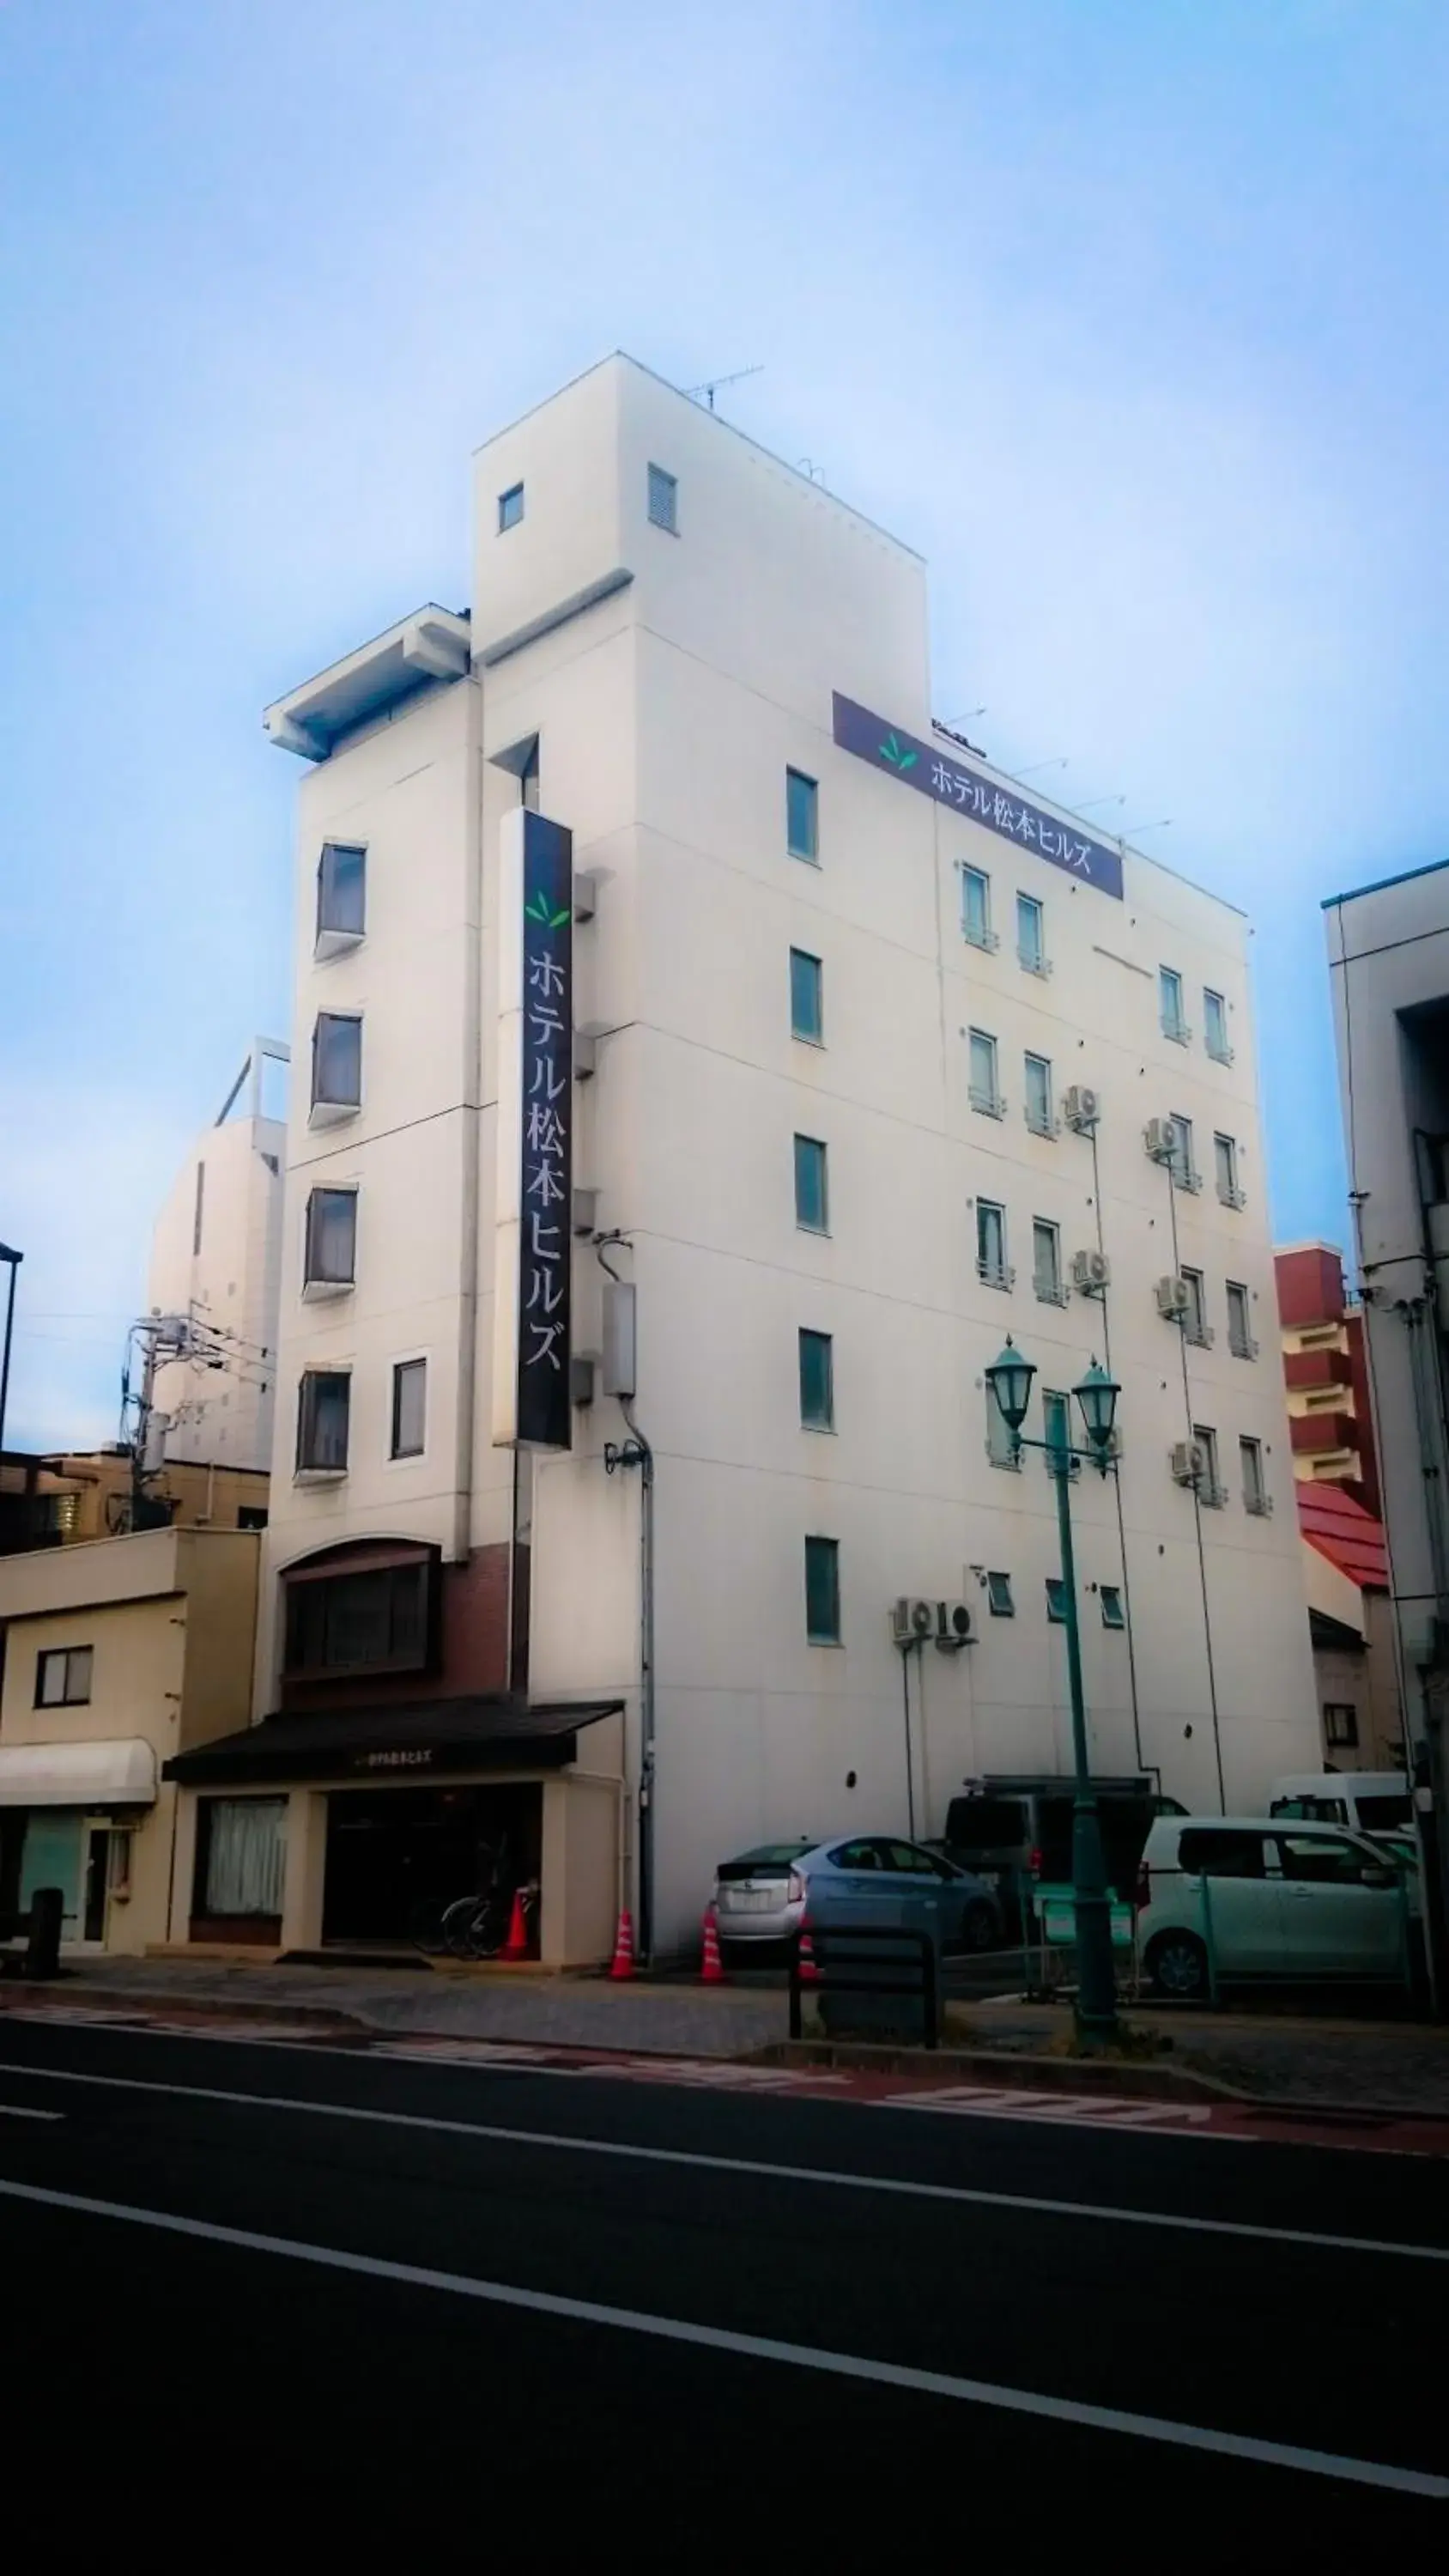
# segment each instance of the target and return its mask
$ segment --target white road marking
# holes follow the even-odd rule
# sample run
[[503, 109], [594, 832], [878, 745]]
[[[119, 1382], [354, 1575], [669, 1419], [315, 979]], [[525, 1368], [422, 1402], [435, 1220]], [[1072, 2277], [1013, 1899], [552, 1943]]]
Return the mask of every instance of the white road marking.
[[1449, 2500], [1449, 2477], [1000, 2385], [390, 2260], [85, 2196], [0, 2180], [0, 2196], [163, 2231], [207, 2242], [579, 2323], [1012, 2413], [1382, 2489]]
[[581, 2155], [679, 2167], [966, 2206], [976, 2206], [1266, 2242], [1449, 2264], [1449, 2244], [1439, 2246], [1291, 2229], [990, 2190], [647, 2145], [383, 2109], [38, 2066], [19, 2066], [0, 2061], [0, 2074], [21, 2074], [34, 2080], [353, 2121]]
[[1048, 2123], [1102, 2125], [1135, 2128], [1170, 2127], [1209, 2127], [1213, 2106], [1091, 2094], [1041, 2093], [1012, 2089], [964, 2086], [887, 2096], [875, 2106], [974, 2116], [1038, 2119]]
[[0, 2116], [32, 2119], [49, 2122], [63, 2121], [65, 2114], [27, 2106], [0, 2104]]

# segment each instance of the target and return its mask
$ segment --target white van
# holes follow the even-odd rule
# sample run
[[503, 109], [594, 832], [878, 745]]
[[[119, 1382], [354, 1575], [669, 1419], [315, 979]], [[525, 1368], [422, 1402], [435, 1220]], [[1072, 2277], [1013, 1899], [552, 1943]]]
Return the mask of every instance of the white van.
[[1402, 1771], [1357, 1773], [1337, 1772], [1287, 1776], [1273, 1783], [1268, 1802], [1269, 1814], [1339, 1825], [1370, 1834], [1413, 1827], [1413, 1804], [1411, 1786]]

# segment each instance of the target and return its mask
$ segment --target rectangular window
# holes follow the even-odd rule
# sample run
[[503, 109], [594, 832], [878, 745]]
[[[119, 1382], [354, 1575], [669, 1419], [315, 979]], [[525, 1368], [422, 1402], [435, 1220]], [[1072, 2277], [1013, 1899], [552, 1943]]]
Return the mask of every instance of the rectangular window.
[[1225, 1283], [1230, 1351], [1234, 1357], [1250, 1360], [1257, 1356], [1257, 1344], [1251, 1332], [1250, 1293], [1246, 1285], [1230, 1280]]
[[961, 869], [961, 915], [963, 936], [971, 944], [987, 951], [996, 945], [991, 931], [990, 910], [990, 881], [985, 873], [964, 865]]
[[985, 1283], [1000, 1288], [1009, 1288], [1013, 1282], [1007, 1260], [1006, 1223], [1005, 1210], [1001, 1205], [979, 1198], [976, 1207], [977, 1259], [978, 1274]]
[[987, 1434], [987, 1453], [990, 1463], [995, 1467], [1020, 1471], [1024, 1453], [1014, 1447], [1012, 1437], [994, 1393], [988, 1384], [985, 1391]]
[[1039, 1301], [1060, 1304], [1066, 1303], [1067, 1293], [1063, 1285], [1059, 1227], [1054, 1223], [1039, 1219], [1033, 1219], [1033, 1282], [1035, 1294]]
[[524, 485], [520, 481], [500, 494], [497, 507], [499, 532], [505, 532], [521, 522], [524, 515]]
[[1126, 1621], [1121, 1589], [1114, 1585], [1102, 1584], [1099, 1590], [1103, 1628], [1119, 1631], [1125, 1629]]
[[302, 1374], [299, 1390], [296, 1461], [298, 1471], [342, 1472], [347, 1468], [350, 1401], [350, 1374], [346, 1372], [310, 1370]]
[[311, 1191], [307, 1201], [304, 1285], [351, 1286], [355, 1280], [357, 1192], [353, 1189], [319, 1188]]
[[1049, 1623], [1066, 1624], [1066, 1585], [1061, 1577], [1047, 1577], [1045, 1585]]
[[819, 957], [792, 947], [790, 953], [791, 1032], [795, 1038], [817, 1044], [823, 1043], [823, 966]]
[[349, 940], [362, 938], [365, 926], [366, 850], [363, 846], [328, 842], [323, 845], [317, 873], [317, 931], [319, 939], [325, 936]]
[[1220, 1063], [1229, 1064], [1233, 1061], [1233, 1052], [1228, 1038], [1227, 1011], [1225, 997], [1209, 988], [1203, 990], [1205, 1044], [1209, 1056]]
[[1255, 1437], [1240, 1437], [1239, 1446], [1244, 1506], [1249, 1512], [1258, 1516], [1267, 1516], [1268, 1498], [1265, 1480], [1262, 1442]]
[[282, 1916], [287, 1799], [277, 1798], [205, 1799], [199, 1802], [198, 1830], [205, 1861], [200, 1872], [200, 1913], [212, 1918]]
[[999, 1090], [997, 1040], [981, 1030], [973, 1029], [969, 1033], [969, 1098], [972, 1109], [994, 1117], [1001, 1117], [1003, 1106]]
[[1159, 970], [1160, 1021], [1163, 1034], [1175, 1042], [1186, 1045], [1192, 1036], [1185, 1019], [1183, 984], [1180, 972], [1163, 965]]
[[1178, 1849], [1179, 1866], [1185, 1874], [1262, 1879], [1265, 1873], [1263, 1836], [1235, 1829], [1199, 1828], [1181, 1833]]
[[1324, 1740], [1329, 1748], [1352, 1748], [1358, 1745], [1358, 1722], [1356, 1709], [1353, 1705], [1326, 1703], [1323, 1707]]
[[377, 1670], [418, 1671], [429, 1663], [433, 1572], [430, 1559], [423, 1556], [397, 1565], [313, 1577], [283, 1578], [285, 1609], [285, 1671], [292, 1677], [338, 1677]]
[[1206, 1316], [1204, 1276], [1200, 1271], [1184, 1266], [1181, 1275], [1188, 1292], [1188, 1303], [1183, 1318], [1184, 1338], [1199, 1347], [1209, 1347], [1212, 1339]]
[[1047, 970], [1044, 934], [1044, 908], [1041, 901], [1019, 892], [1016, 898], [1017, 952], [1020, 965], [1027, 971], [1042, 976]]
[[992, 1572], [987, 1575], [988, 1602], [990, 1614], [996, 1617], [1014, 1617], [1014, 1602], [1009, 1572]]
[[834, 1427], [833, 1402], [833, 1340], [831, 1335], [802, 1327], [797, 1335], [801, 1426], [827, 1431]]
[[834, 1538], [809, 1536], [805, 1539], [805, 1573], [807, 1641], [817, 1644], [840, 1644], [840, 1619], [839, 1546]]
[[93, 1648], [87, 1647], [47, 1650], [37, 1656], [36, 1680], [34, 1706], [39, 1707], [86, 1705], [91, 1700]]
[[1052, 1068], [1049, 1061], [1032, 1052], [1025, 1055], [1025, 1113], [1027, 1126], [1038, 1135], [1050, 1137], [1056, 1133], [1053, 1099]]
[[1194, 1141], [1192, 1120], [1175, 1112], [1171, 1121], [1173, 1140], [1169, 1164], [1174, 1184], [1185, 1191], [1196, 1191], [1200, 1184], [1194, 1162]]
[[359, 1108], [362, 1022], [360, 1015], [321, 1012], [317, 1016], [313, 1037], [312, 1106]]
[[677, 478], [658, 465], [650, 463], [647, 470], [647, 505], [649, 523], [667, 532], [677, 534]]
[[1236, 1142], [1231, 1136], [1218, 1132], [1214, 1138], [1214, 1148], [1217, 1194], [1223, 1205], [1239, 1210], [1244, 1204], [1244, 1195], [1239, 1185]]
[[427, 1363], [423, 1357], [397, 1363], [392, 1370], [391, 1457], [396, 1459], [421, 1455], [425, 1448]]
[[796, 1134], [794, 1138], [794, 1175], [796, 1222], [799, 1228], [824, 1233], [828, 1231], [828, 1185], [827, 1146], [819, 1140]]
[[787, 768], [787, 849], [791, 857], [818, 864], [818, 784], [813, 778], [792, 768]]
[[1226, 1493], [1220, 1481], [1216, 1430], [1204, 1425], [1193, 1424], [1192, 1437], [1203, 1453], [1203, 1469], [1197, 1485], [1198, 1500], [1206, 1508], [1221, 1508], [1227, 1500]]

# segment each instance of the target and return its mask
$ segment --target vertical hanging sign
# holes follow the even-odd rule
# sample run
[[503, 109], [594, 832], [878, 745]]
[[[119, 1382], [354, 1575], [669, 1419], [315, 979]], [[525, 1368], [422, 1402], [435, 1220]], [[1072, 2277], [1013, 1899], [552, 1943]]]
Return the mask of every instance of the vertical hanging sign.
[[504, 817], [500, 858], [497, 1183], [492, 1437], [496, 1445], [565, 1450], [571, 1446], [570, 1322], [571, 1310], [573, 1064], [572, 925], [572, 833], [522, 805]]

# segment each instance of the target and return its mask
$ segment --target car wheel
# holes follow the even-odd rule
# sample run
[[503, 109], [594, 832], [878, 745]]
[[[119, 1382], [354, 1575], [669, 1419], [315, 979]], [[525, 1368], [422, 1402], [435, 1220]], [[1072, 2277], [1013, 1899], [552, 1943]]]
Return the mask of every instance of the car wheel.
[[998, 1919], [993, 1908], [983, 1901], [970, 1903], [965, 1910], [962, 1923], [962, 1937], [965, 1948], [972, 1952], [984, 1952], [997, 1946], [1000, 1937]]
[[1148, 1976], [1160, 1993], [1173, 2000], [1197, 2000], [1209, 1991], [1208, 1961], [1205, 1945], [1195, 1936], [1184, 1931], [1162, 1934], [1150, 1947], [1146, 1962]]

